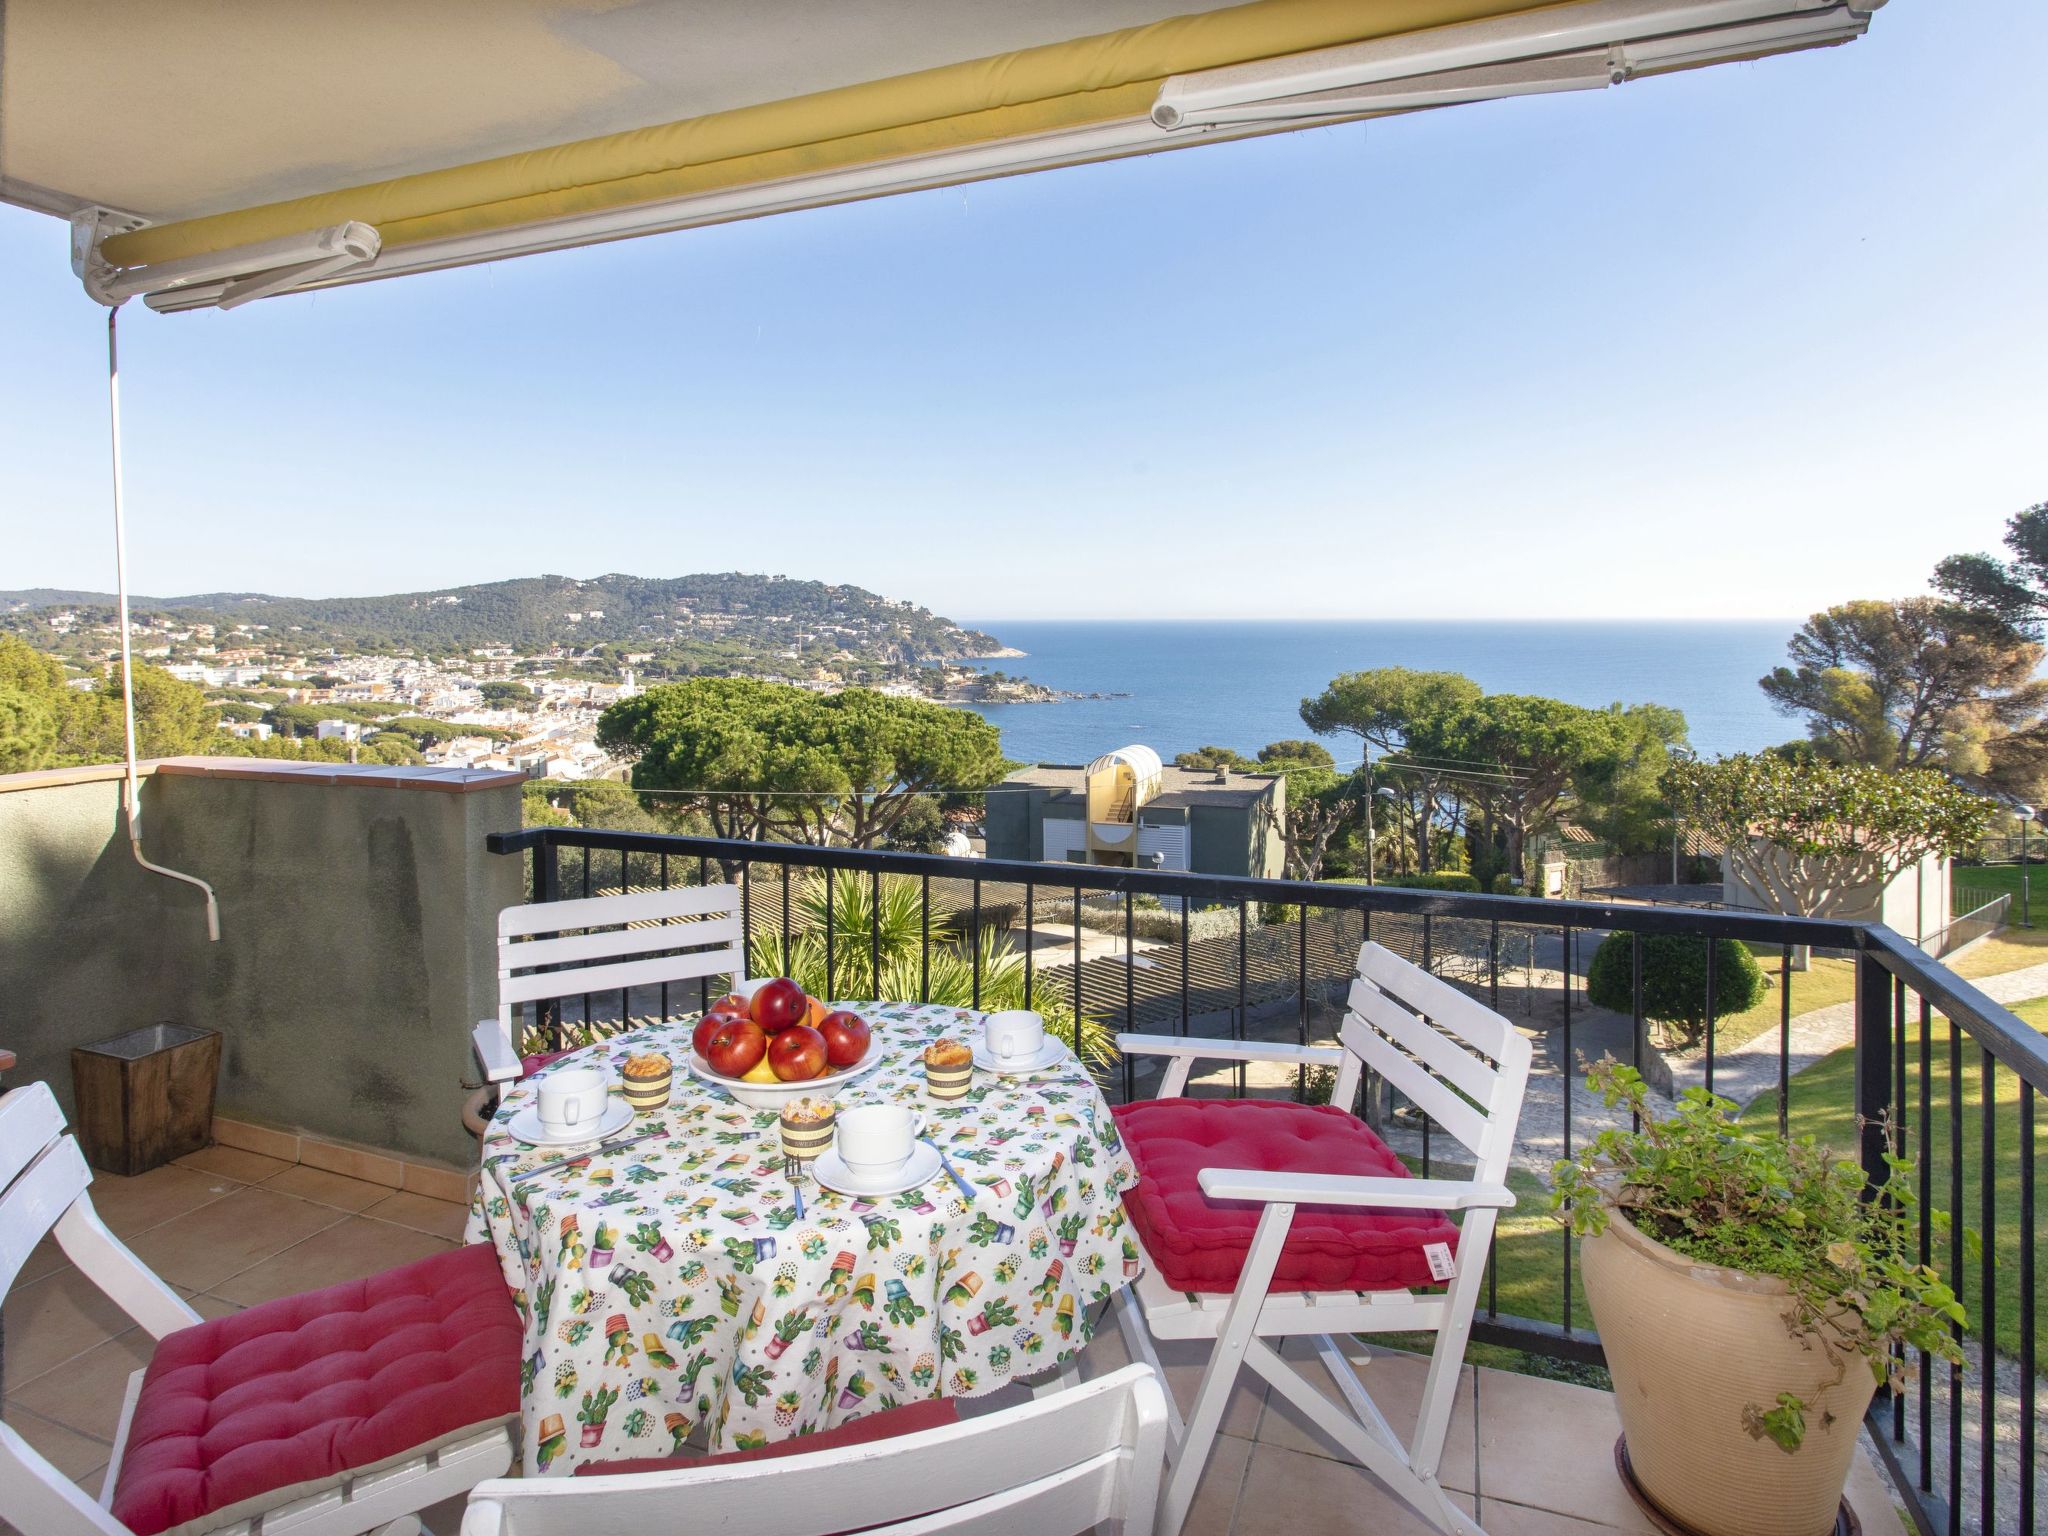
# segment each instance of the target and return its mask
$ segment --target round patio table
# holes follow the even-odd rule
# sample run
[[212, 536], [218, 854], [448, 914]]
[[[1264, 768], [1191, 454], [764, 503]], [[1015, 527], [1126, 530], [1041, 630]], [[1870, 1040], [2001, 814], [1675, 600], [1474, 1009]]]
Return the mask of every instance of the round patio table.
[[486, 1132], [466, 1240], [494, 1244], [526, 1326], [521, 1386], [526, 1470], [560, 1475], [585, 1462], [676, 1453], [700, 1426], [711, 1452], [765, 1445], [923, 1397], [977, 1395], [1052, 1368], [1086, 1344], [1098, 1304], [1138, 1273], [1119, 1195], [1138, 1178], [1095, 1083], [1074, 1059], [1025, 1079], [977, 1072], [967, 1097], [944, 1103], [925, 1094], [921, 1050], [938, 1037], [977, 1038], [982, 1014], [938, 1005], [851, 1003], [870, 1023], [882, 1064], [840, 1093], [838, 1106], [895, 1100], [921, 1108], [929, 1134], [976, 1193], [966, 1200], [944, 1172], [907, 1194], [866, 1199], [831, 1193], [806, 1176], [800, 1218], [783, 1170], [776, 1111], [749, 1109], [683, 1070], [693, 1020], [643, 1027], [573, 1053], [545, 1071], [604, 1064], [615, 1074], [629, 1054], [662, 1050], [678, 1063], [670, 1106], [636, 1116], [617, 1138], [665, 1128], [668, 1135], [521, 1181], [512, 1175], [587, 1148], [530, 1148], [508, 1134], [508, 1116], [534, 1099], [536, 1078], [511, 1086]]

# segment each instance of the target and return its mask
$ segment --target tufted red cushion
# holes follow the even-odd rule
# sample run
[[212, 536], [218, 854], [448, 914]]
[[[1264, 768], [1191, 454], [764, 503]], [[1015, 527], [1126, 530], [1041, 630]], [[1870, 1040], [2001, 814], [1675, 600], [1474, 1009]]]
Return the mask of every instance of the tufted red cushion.
[[531, 1077], [566, 1056], [573, 1053], [570, 1049], [558, 1051], [531, 1053], [521, 1057], [521, 1078]]
[[867, 1415], [834, 1428], [781, 1441], [766, 1446], [706, 1456], [630, 1458], [582, 1463], [573, 1475], [615, 1475], [714, 1467], [864, 1444], [941, 1427], [959, 1421], [958, 1405], [952, 1397], [920, 1400]]
[[[1192, 1292], [1232, 1292], [1263, 1208], [1258, 1202], [1212, 1201], [1198, 1187], [1203, 1168], [1407, 1177], [1405, 1165], [1362, 1121], [1330, 1105], [1306, 1106], [1278, 1100], [1164, 1099], [1115, 1107], [1116, 1124], [1141, 1178], [1123, 1197], [1125, 1208], [1158, 1272], [1174, 1289]], [[1441, 1241], [1455, 1248], [1458, 1228], [1441, 1212], [1306, 1206], [1298, 1207], [1271, 1291], [1381, 1290], [1426, 1287], [1433, 1284], [1422, 1245]]]
[[289, 1502], [341, 1479], [518, 1415], [522, 1327], [491, 1246], [473, 1244], [359, 1280], [277, 1300], [170, 1334], [158, 1343], [145, 1373], [112, 1503], [113, 1515], [140, 1536], [178, 1530], [203, 1530]]

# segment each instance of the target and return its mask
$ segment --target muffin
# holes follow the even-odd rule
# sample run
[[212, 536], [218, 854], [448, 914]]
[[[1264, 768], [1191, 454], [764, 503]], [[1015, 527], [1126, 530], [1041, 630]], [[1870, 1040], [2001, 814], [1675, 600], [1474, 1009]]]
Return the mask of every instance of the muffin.
[[837, 1113], [831, 1100], [805, 1096], [792, 1100], [782, 1108], [779, 1122], [782, 1150], [786, 1158], [809, 1162], [833, 1144]]
[[623, 1096], [630, 1107], [639, 1113], [660, 1108], [669, 1104], [673, 1075], [672, 1064], [667, 1056], [659, 1054], [639, 1054], [628, 1058], [621, 1070]]
[[969, 1090], [973, 1073], [973, 1056], [971, 1047], [960, 1041], [947, 1037], [935, 1041], [925, 1049], [923, 1056], [928, 1092], [932, 1098], [946, 1100], [962, 1098]]

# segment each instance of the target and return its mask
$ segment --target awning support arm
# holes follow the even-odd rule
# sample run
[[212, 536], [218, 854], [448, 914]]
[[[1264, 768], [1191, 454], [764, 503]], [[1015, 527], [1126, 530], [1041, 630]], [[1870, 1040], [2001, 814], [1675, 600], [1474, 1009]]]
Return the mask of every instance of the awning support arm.
[[133, 268], [113, 268], [100, 253], [104, 239], [144, 226], [146, 219], [95, 205], [72, 215], [72, 262], [89, 296], [112, 308], [140, 295], [154, 307], [173, 298], [186, 304], [203, 303], [229, 308], [291, 289], [373, 261], [382, 248], [381, 236], [373, 226], [353, 221], [270, 240]]

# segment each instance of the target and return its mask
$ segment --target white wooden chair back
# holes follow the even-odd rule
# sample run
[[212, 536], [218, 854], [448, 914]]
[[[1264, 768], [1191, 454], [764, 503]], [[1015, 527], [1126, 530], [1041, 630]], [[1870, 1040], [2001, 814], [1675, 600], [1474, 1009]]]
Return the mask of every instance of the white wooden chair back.
[[958, 1531], [984, 1536], [1057, 1536], [1107, 1527], [1150, 1536], [1165, 1450], [1166, 1400], [1151, 1368], [1134, 1364], [1093, 1382], [946, 1427], [867, 1444], [716, 1467], [623, 1475], [509, 1479], [478, 1484], [464, 1519], [461, 1536], [589, 1536], [593, 1533], [716, 1531], [725, 1536], [819, 1536], [851, 1529], [921, 1535]]
[[1507, 1170], [1532, 1055], [1532, 1045], [1498, 1013], [1375, 942], [1363, 943], [1338, 1039], [1352, 1061], [1340, 1068], [1335, 1103], [1350, 1105], [1359, 1067], [1370, 1068], [1474, 1154], [1476, 1181], [1500, 1183]]
[[739, 887], [720, 884], [518, 905], [504, 909], [498, 917], [499, 1012], [496, 1020], [480, 1023], [473, 1037], [487, 1080], [499, 1083], [519, 1076], [519, 1011], [529, 1004], [618, 992], [623, 999], [621, 1016], [628, 1017], [632, 990], [725, 975], [735, 985], [745, 976], [745, 944]]
[[[0, 1300], [4, 1298], [35, 1246], [49, 1233], [81, 1272], [156, 1339], [200, 1321], [200, 1317], [133, 1255], [101, 1222], [87, 1193], [92, 1174], [74, 1138], [64, 1132], [63, 1114], [48, 1086], [38, 1081], [0, 1095]], [[9, 1428], [0, 1424], [0, 1511], [23, 1531], [52, 1536], [128, 1536], [125, 1528]]]
[[514, 1010], [525, 1003], [631, 989], [719, 975], [742, 979], [745, 967], [739, 888], [722, 884], [519, 905], [501, 911], [498, 922], [500, 1020], [511, 1028]]

